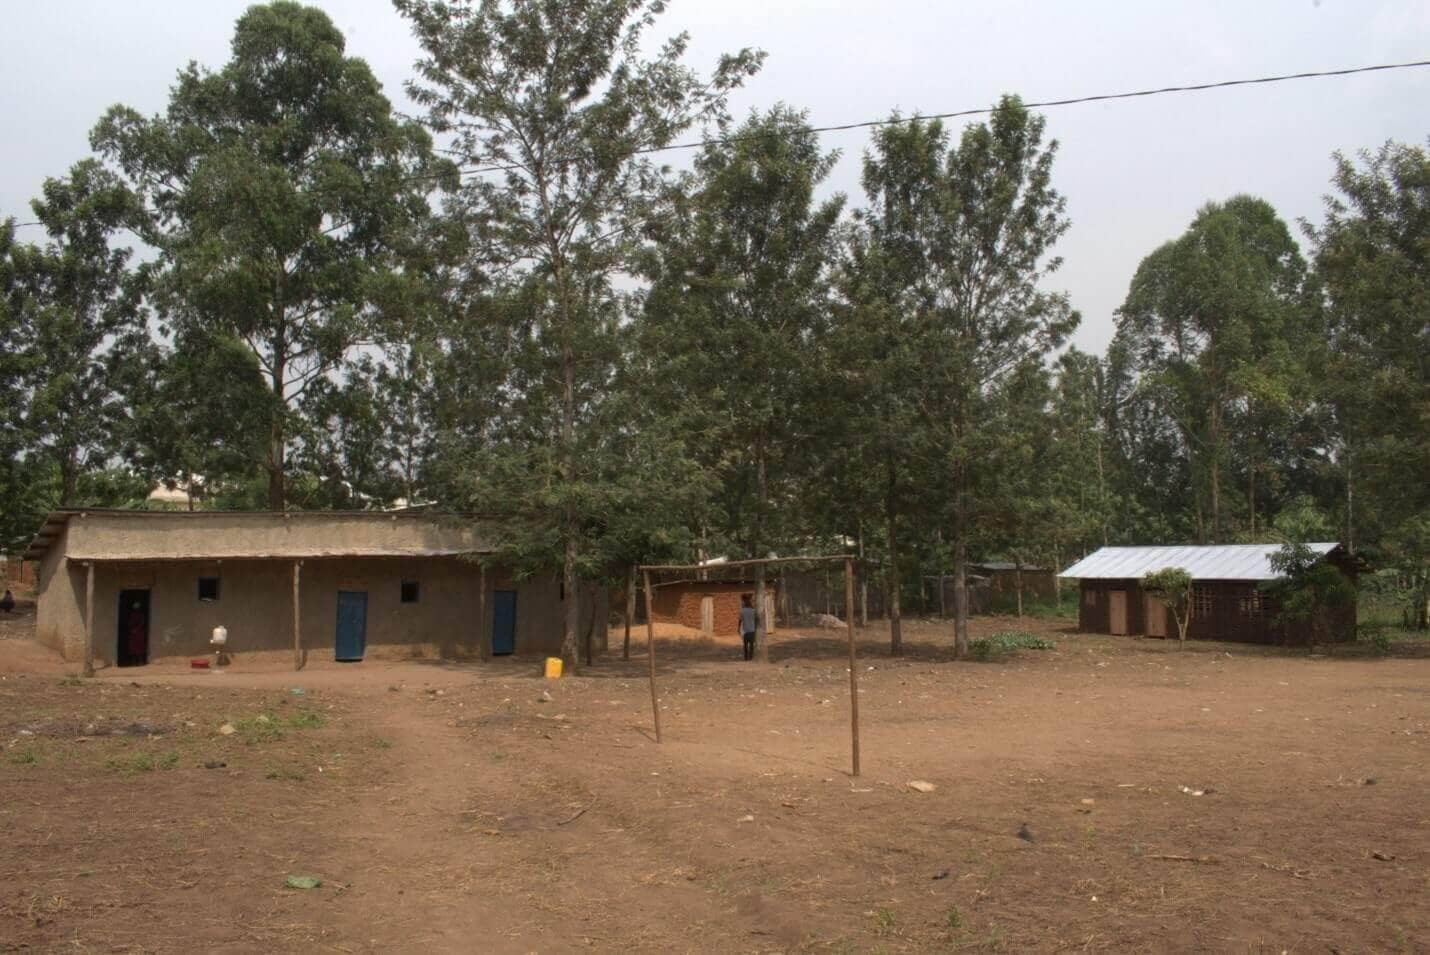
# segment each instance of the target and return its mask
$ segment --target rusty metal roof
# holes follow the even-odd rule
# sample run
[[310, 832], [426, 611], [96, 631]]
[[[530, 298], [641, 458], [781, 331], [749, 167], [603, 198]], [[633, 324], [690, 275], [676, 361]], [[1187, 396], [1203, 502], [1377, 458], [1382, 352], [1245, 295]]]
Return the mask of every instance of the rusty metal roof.
[[[1280, 576], [1271, 568], [1270, 559], [1282, 546], [1277, 543], [1256, 544], [1112, 547], [1103, 547], [1067, 568], [1059, 576], [1069, 578], [1094, 579], [1133, 579], [1158, 570], [1179, 567], [1187, 571], [1196, 580], [1272, 580]], [[1336, 543], [1321, 542], [1305, 545], [1315, 553], [1324, 556], [1339, 547]]]

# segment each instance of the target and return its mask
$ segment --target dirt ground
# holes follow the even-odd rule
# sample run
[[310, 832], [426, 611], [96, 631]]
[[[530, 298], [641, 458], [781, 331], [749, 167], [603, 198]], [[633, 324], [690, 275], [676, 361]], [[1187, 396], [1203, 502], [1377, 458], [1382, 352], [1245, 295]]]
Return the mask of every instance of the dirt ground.
[[[1062, 622], [1026, 622], [1057, 645], [984, 663], [951, 662], [948, 629], [937, 622], [909, 624], [907, 657], [889, 659], [884, 629], [861, 631], [860, 704], [863, 775], [850, 777], [848, 675], [841, 633], [779, 634], [768, 666], [741, 662], [735, 642], [657, 639], [664, 743], [653, 742], [644, 637], [573, 679], [541, 681], [535, 660], [456, 666], [439, 663], [316, 664], [299, 674], [241, 656], [219, 675], [166, 666], [106, 671], [84, 682], [9, 624], [0, 655], [0, 951], [861, 952], [984, 951], [1426, 952], [1430, 937], [1430, 659], [1321, 659], [1237, 646], [1073, 635]], [[320, 876], [318, 889], [286, 888], [288, 875]], [[978, 619], [976, 634], [1013, 627], [1013, 620]]]

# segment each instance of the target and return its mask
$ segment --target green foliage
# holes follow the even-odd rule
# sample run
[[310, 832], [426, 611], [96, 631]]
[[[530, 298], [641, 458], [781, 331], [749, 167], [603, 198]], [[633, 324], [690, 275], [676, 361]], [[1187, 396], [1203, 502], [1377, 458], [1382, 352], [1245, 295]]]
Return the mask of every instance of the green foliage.
[[970, 653], [975, 660], [986, 661], [1022, 650], [1047, 650], [1055, 648], [1055, 644], [1025, 631], [999, 631], [982, 638], [971, 641], [969, 645]]
[[[362, 345], [381, 341], [400, 316], [424, 307], [423, 272], [449, 245], [429, 229], [428, 192], [455, 183], [455, 167], [434, 157], [429, 136], [417, 123], [397, 119], [366, 63], [345, 54], [345, 39], [324, 12], [284, 0], [249, 8], [236, 23], [230, 61], [214, 73], [192, 64], [179, 73], [166, 113], [147, 119], [125, 106], [112, 107], [91, 134], [94, 148], [119, 165], [148, 205], [145, 237], [160, 251], [156, 300], [165, 324], [198, 349], [199, 362], [211, 357], [201, 336], [216, 335], [248, 346], [271, 395], [265, 409], [247, 390], [250, 376], [243, 374], [231, 450], [252, 453], [253, 416], [265, 411], [267, 437], [255, 462], [268, 475], [270, 508], [285, 507], [289, 449], [304, 423], [303, 398], [320, 382], [341, 378]], [[162, 456], [172, 474], [186, 477], [195, 449], [181, 445]], [[195, 360], [185, 350], [178, 361]]]
[[1356, 598], [1355, 586], [1335, 565], [1301, 543], [1291, 542], [1282, 546], [1270, 559], [1271, 568], [1280, 576], [1265, 588], [1275, 597], [1279, 607], [1278, 620], [1284, 624], [1307, 622], [1308, 644], [1313, 648], [1317, 642], [1331, 637], [1327, 612], [1351, 604]]
[[177, 768], [180, 758], [178, 752], [170, 750], [158, 756], [149, 751], [138, 751], [109, 758], [105, 764], [106, 768], [124, 775], [135, 775], [160, 770], [169, 771]]
[[1160, 247], [1141, 262], [1118, 316], [1118, 347], [1152, 430], [1145, 438], [1179, 461], [1170, 491], [1189, 490], [1192, 507], [1178, 506], [1173, 511], [1191, 519], [1189, 529], [1198, 541], [1223, 542], [1234, 536], [1233, 475], [1245, 489], [1246, 524], [1252, 532], [1266, 524], [1268, 475], [1276, 474], [1267, 459], [1275, 444], [1295, 423], [1309, 394], [1305, 357], [1314, 340], [1301, 294], [1306, 268], [1291, 232], [1267, 202], [1245, 195], [1202, 207], [1183, 236]]
[[53, 467], [58, 481], [36, 508], [82, 503], [78, 482], [86, 471], [104, 467], [117, 450], [126, 404], [116, 385], [130, 353], [145, 341], [142, 301], [145, 274], [130, 268], [131, 251], [113, 244], [117, 235], [140, 222], [139, 203], [120, 179], [91, 158], [75, 164], [65, 178], [45, 180], [42, 196], [31, 205], [49, 237], [44, 246], [14, 243], [12, 226], [0, 231], [0, 292], [4, 296], [0, 322], [6, 354], [0, 365], [0, 396], [7, 398], [6, 421], [0, 428], [0, 449], [9, 453], [9, 480], [34, 480]]
[[696, 160], [696, 173], [657, 250], [647, 259], [654, 281], [641, 313], [640, 344], [644, 356], [663, 372], [648, 382], [644, 394], [701, 436], [696, 458], [722, 475], [720, 537], [740, 555], [788, 552], [794, 540], [792, 509], [773, 506], [771, 502], [791, 496], [801, 469], [796, 454], [810, 422], [822, 409], [810, 405], [809, 379], [787, 373], [800, 363], [811, 334], [822, 320], [834, 232], [843, 199], [815, 202], [814, 194], [837, 158], [821, 150], [803, 115], [783, 106], [766, 113], [753, 115], [723, 143], [710, 143]]
[[1169, 567], [1145, 574], [1141, 581], [1142, 591], [1158, 600], [1172, 612], [1178, 629], [1179, 644], [1184, 644], [1192, 612], [1192, 597], [1193, 579], [1185, 569], [1178, 567]]
[[27, 745], [10, 750], [6, 757], [8, 762], [15, 765], [34, 765], [40, 762], [38, 749], [32, 745]]
[[1430, 154], [1424, 147], [1392, 143], [1352, 159], [1338, 154], [1333, 182], [1338, 193], [1326, 198], [1326, 221], [1320, 229], [1307, 228], [1315, 247], [1316, 274], [1323, 292], [1326, 349], [1319, 379], [1328, 417], [1326, 429], [1341, 489], [1347, 544], [1410, 582], [1406, 602], [1420, 628], [1430, 627], [1430, 482], [1425, 481], [1430, 465], [1430, 369], [1425, 360], [1425, 316], [1430, 313], [1430, 244]]
[[284, 720], [288, 726], [299, 729], [317, 729], [325, 725], [326, 719], [322, 712], [315, 710], [303, 710]]
[[[632, 267], [633, 244], [639, 231], [660, 229], [655, 203], [665, 188], [666, 174], [645, 154], [695, 126], [724, 119], [726, 94], [756, 70], [762, 57], [749, 51], [721, 58], [712, 76], [702, 77], [682, 63], [689, 38], [673, 36], [647, 58], [641, 46], [665, 5], [644, 0], [558, 0], [461, 6], [427, 0], [397, 0], [425, 53], [409, 92], [427, 111], [430, 126], [452, 134], [452, 149], [468, 166], [499, 167], [500, 175], [466, 179], [452, 210], [474, 239], [472, 254], [453, 279], [454, 287], [482, 290], [481, 302], [463, 306], [451, 347], [474, 352], [487, 378], [477, 385], [510, 400], [504, 404], [460, 399], [447, 407], [474, 409], [481, 417], [438, 422], [436, 467], [451, 482], [442, 490], [451, 502], [488, 515], [486, 531], [503, 562], [527, 573], [561, 564], [567, 593], [579, 591], [578, 577], [624, 573], [630, 533], [622, 533], [619, 547], [604, 548], [606, 530], [635, 516], [645, 474], [624, 468], [619, 445], [629, 443], [628, 425], [608, 412], [613, 383], [620, 370], [624, 300], [613, 281]], [[561, 654], [569, 666], [575, 662], [579, 602], [567, 600]], [[475, 320], [489, 324], [479, 332], [460, 327]], [[677, 459], [682, 449], [676, 445], [658, 450]]]

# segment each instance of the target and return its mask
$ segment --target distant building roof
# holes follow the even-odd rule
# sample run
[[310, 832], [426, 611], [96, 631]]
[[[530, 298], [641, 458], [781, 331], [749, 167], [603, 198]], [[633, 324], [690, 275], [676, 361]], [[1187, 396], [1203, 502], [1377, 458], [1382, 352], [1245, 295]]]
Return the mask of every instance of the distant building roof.
[[[1150, 572], [1177, 567], [1184, 569], [1195, 579], [1212, 580], [1272, 580], [1280, 576], [1271, 568], [1270, 559], [1280, 548], [1280, 543], [1234, 545], [1103, 547], [1067, 568], [1058, 576], [1085, 579], [1128, 579], [1139, 578]], [[1339, 544], [1322, 542], [1305, 545], [1323, 557], [1337, 548]]]
[[[969, 566], [992, 571], [1015, 571], [1019, 569], [1020, 565], [1014, 562], [1006, 561], [971, 561]], [[1021, 571], [1041, 571], [1047, 569], [1040, 566], [1031, 564], [1021, 564]]]

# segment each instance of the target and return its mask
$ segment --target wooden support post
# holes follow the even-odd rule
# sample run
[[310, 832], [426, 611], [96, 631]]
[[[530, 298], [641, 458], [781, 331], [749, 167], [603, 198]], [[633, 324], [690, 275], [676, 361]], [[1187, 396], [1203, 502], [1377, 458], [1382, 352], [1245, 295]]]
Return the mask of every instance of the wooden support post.
[[852, 558], [845, 558], [845, 584], [851, 703], [850, 713], [851, 717], [852, 775], [857, 778], [860, 774], [860, 760], [858, 711], [857, 656], [854, 619], [852, 611], [854, 598], [854, 567]]
[[300, 621], [301, 615], [300, 588], [300, 578], [302, 561], [295, 561], [293, 565], [292, 582], [293, 635], [294, 645], [294, 671], [302, 670], [303, 658]]
[[485, 564], [479, 564], [478, 621], [479, 655], [484, 662], [490, 660], [492, 643], [491, 634], [491, 622], [488, 618], [486, 610], [486, 600], [487, 586]]
[[95, 615], [94, 596], [94, 581], [95, 571], [94, 562], [90, 561], [85, 563], [86, 571], [86, 596], [85, 641], [83, 655], [82, 676], [87, 677], [94, 677], [94, 619]]
[[653, 602], [649, 570], [643, 573], [644, 599], [648, 628], [648, 653], [650, 689], [655, 733], [657, 744], [662, 741], [659, 705], [656, 684], [655, 643], [655, 635], [653, 611]]

